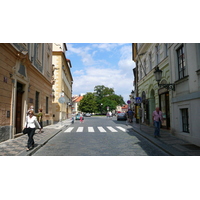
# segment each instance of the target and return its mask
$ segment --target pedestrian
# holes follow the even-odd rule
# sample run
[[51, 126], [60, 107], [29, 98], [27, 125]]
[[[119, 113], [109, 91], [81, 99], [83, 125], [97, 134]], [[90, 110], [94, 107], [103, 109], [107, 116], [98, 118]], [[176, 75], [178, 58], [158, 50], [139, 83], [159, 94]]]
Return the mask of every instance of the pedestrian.
[[72, 116], [71, 121], [72, 119], [71, 123], [74, 124], [74, 114], [72, 114]]
[[84, 117], [83, 119], [83, 115], [84, 114], [80, 113], [80, 123], [83, 123]]
[[128, 109], [127, 114], [128, 118], [128, 122], [131, 123], [133, 122], [133, 116], [134, 114], [132, 110], [130, 109]]
[[160, 135], [160, 131], [161, 121], [163, 121], [163, 118], [162, 113], [159, 108], [160, 107], [156, 107], [155, 111], [153, 111], [152, 118], [152, 120], [154, 124], [155, 129], [154, 134], [155, 139], [157, 137], [161, 137]]
[[42, 109], [39, 109], [38, 112], [39, 112], [37, 116], [37, 119], [40, 125], [41, 129], [39, 133], [42, 133], [43, 125], [43, 119], [42, 121], [43, 116]]
[[28, 130], [28, 136], [27, 149], [25, 150], [29, 151], [32, 148], [34, 148], [34, 141], [33, 137], [35, 133], [36, 128], [39, 128], [41, 132], [41, 128], [40, 125], [37, 120], [36, 116], [34, 116], [34, 114], [32, 110], [30, 110], [28, 114], [28, 116], [26, 116], [25, 128], [29, 129]]
[[27, 112], [27, 116], [28, 115], [30, 110], [32, 110], [34, 113], [34, 107], [35, 106], [31, 105]]
[[109, 113], [108, 111], [106, 115], [107, 117], [108, 119], [109, 117]]
[[112, 114], [110, 110], [109, 112], [109, 120], [111, 118], [112, 120]]

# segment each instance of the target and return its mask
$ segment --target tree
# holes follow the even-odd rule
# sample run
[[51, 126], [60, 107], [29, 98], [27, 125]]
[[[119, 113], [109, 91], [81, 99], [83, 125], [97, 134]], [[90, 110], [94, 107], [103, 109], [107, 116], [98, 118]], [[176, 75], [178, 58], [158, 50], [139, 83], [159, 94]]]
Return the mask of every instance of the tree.
[[94, 93], [88, 92], [90, 93], [88, 93], [84, 95], [82, 100], [81, 100], [79, 105], [78, 110], [82, 112], [91, 113], [95, 112], [97, 109], [97, 105]]
[[109, 110], [115, 110], [117, 106], [117, 105], [121, 105], [125, 104], [125, 103], [122, 96], [120, 95], [116, 95], [114, 90], [115, 89], [106, 87], [103, 85], [97, 85], [99, 86], [95, 86], [94, 91], [98, 108], [99, 111], [103, 111], [103, 112], [107, 111], [107, 107], [109, 107]]

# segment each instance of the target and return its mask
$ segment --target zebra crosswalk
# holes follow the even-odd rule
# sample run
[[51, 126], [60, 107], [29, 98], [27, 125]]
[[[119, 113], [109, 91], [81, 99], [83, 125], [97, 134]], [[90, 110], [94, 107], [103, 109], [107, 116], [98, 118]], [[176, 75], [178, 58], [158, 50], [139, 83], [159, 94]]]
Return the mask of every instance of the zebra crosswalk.
[[68, 133], [71, 132], [98, 132], [96, 131], [103, 132], [117, 132], [121, 131], [123, 132], [127, 132], [129, 131], [124, 128], [119, 126], [114, 127], [108, 126], [104, 127], [100, 126], [96, 127], [84, 127], [80, 126], [82, 127], [76, 127], [78, 128], [72, 127], [68, 127], [64, 132]]

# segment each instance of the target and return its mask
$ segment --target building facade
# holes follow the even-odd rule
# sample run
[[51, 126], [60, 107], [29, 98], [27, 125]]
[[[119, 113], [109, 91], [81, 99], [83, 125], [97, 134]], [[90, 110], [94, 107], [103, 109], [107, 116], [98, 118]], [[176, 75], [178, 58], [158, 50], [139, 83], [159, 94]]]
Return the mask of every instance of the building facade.
[[171, 103], [172, 91], [168, 91], [167, 89], [163, 88], [159, 88], [154, 75], [155, 68], [158, 67], [163, 71], [163, 76], [161, 82], [162, 84], [171, 82], [170, 76], [169, 59], [169, 44], [167, 43], [135, 43], [133, 46], [133, 59], [136, 63], [136, 67], [134, 70], [135, 82], [134, 80], [135, 89], [135, 93], [136, 97], [140, 97], [141, 102], [136, 102], [136, 118], [139, 118], [139, 109], [142, 109], [141, 115], [141, 119], [143, 123], [149, 124], [153, 124], [152, 119], [152, 113], [155, 109], [155, 107], [160, 107], [163, 113], [164, 121], [162, 125], [164, 129], [165, 128], [170, 129], [171, 117], [170, 111], [171, 109]]
[[80, 111], [78, 109], [80, 102], [83, 98], [83, 96], [79, 95], [80, 96], [77, 95], [75, 96], [73, 96], [72, 101], [73, 102], [72, 109], [73, 114], [78, 114]]
[[71, 74], [71, 70], [70, 70], [72, 66], [70, 60], [66, 58], [65, 52], [66, 54], [67, 48], [67, 47], [65, 43], [53, 43], [53, 53], [52, 57], [53, 71], [53, 80], [52, 78], [53, 85], [52, 89], [54, 94], [53, 95], [53, 116], [55, 121], [61, 121], [65, 119], [70, 118], [72, 113], [72, 89], [73, 79]]
[[199, 133], [200, 127], [199, 119], [200, 107], [200, 43], [195, 44], [189, 43], [184, 44], [182, 43], [174, 43], [169, 45], [170, 69], [170, 74], [172, 83], [175, 83], [175, 90], [172, 95], [171, 103], [173, 120], [171, 122], [171, 132], [175, 135], [188, 141], [189, 142], [200, 146], [200, 131]]
[[7, 44], [0, 44], [0, 142], [10, 139], [14, 138], [20, 135], [24, 126], [25, 119], [28, 108], [33, 104], [35, 114], [37, 115], [39, 109], [43, 109], [44, 116], [43, 117], [43, 122], [44, 126], [53, 122], [52, 113], [52, 106], [51, 102], [52, 88], [51, 82], [52, 76], [52, 44], [50, 43], [42, 44], [44, 43], [9, 43]]

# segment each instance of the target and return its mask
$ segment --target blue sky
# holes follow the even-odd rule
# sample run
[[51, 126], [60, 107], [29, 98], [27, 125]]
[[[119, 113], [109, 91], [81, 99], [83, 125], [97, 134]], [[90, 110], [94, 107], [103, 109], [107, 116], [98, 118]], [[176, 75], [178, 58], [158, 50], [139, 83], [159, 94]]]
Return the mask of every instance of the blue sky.
[[93, 92], [96, 85], [103, 85], [110, 88], [114, 88], [116, 94], [124, 97], [125, 102], [129, 99], [129, 95], [133, 87], [133, 76], [132, 69], [136, 66], [132, 60], [132, 50], [131, 43], [67, 43], [67, 47], [68, 51], [66, 53], [67, 58], [71, 60], [72, 67], [71, 70], [74, 81], [73, 86], [73, 95], [77, 95], [89, 92]]

